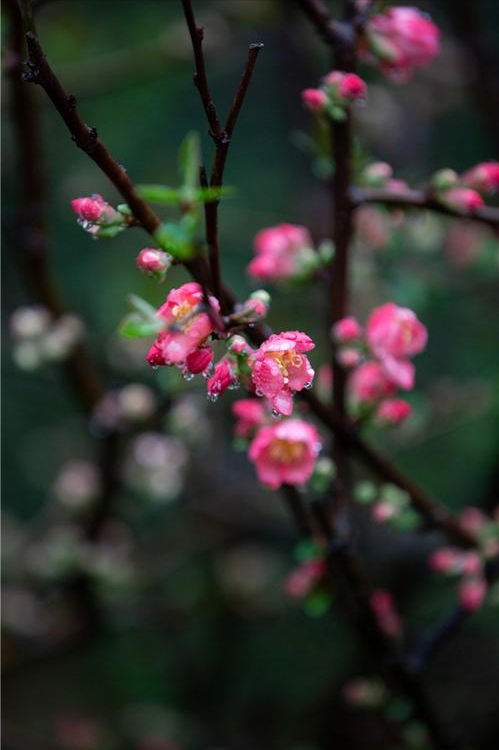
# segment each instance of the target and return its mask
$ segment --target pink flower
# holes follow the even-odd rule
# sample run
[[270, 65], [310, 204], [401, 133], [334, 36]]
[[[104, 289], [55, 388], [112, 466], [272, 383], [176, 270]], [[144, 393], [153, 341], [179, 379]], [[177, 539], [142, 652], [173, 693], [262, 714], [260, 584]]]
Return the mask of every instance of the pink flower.
[[460, 513], [459, 522], [462, 529], [471, 533], [477, 533], [482, 529], [487, 520], [485, 514], [478, 508], [472, 506], [468, 506]]
[[487, 583], [483, 577], [477, 577], [475, 578], [465, 578], [459, 586], [458, 591], [459, 600], [463, 608], [469, 612], [472, 612], [480, 609], [485, 599], [487, 591]]
[[394, 303], [387, 303], [373, 310], [366, 325], [366, 340], [372, 352], [382, 363], [387, 374], [397, 385], [406, 390], [410, 390], [414, 385], [414, 366], [405, 359], [419, 353], [425, 348], [427, 340], [427, 330], [412, 311], [398, 306]]
[[394, 503], [390, 503], [386, 501], [380, 501], [375, 503], [372, 509], [372, 515], [374, 519], [378, 522], [383, 523], [395, 517], [398, 513], [398, 508]]
[[438, 27], [416, 8], [408, 7], [390, 7], [384, 13], [372, 16], [367, 25], [367, 35], [371, 52], [381, 60], [381, 69], [393, 78], [402, 81], [407, 80], [412, 73], [414, 68], [425, 66], [437, 56], [440, 50], [440, 33]]
[[451, 547], [445, 547], [437, 550], [432, 554], [429, 560], [429, 564], [432, 570], [438, 573], [454, 573], [459, 571], [460, 559], [461, 554], [459, 550]]
[[205, 372], [210, 366], [213, 360], [213, 351], [210, 345], [203, 345], [196, 349], [186, 357], [186, 366], [190, 373], [197, 374]]
[[209, 398], [214, 401], [229, 388], [237, 383], [237, 376], [233, 365], [228, 358], [223, 358], [215, 367], [214, 373], [207, 381], [207, 390]]
[[326, 570], [326, 565], [324, 561], [320, 560], [307, 560], [302, 563], [291, 572], [286, 579], [284, 585], [285, 590], [288, 595], [293, 598], [302, 598], [308, 595], [314, 586], [324, 574]]
[[400, 424], [408, 418], [412, 411], [411, 405], [406, 401], [402, 399], [387, 399], [381, 403], [377, 410], [376, 415], [377, 420], [383, 424], [388, 425], [396, 425]]
[[265, 422], [266, 413], [265, 408], [261, 401], [253, 398], [254, 399], [242, 399], [235, 402], [232, 406], [232, 412], [237, 421], [234, 428], [237, 437], [246, 438], [252, 436], [255, 430]]
[[289, 416], [293, 412], [292, 391], [300, 391], [311, 384], [314, 376], [314, 371], [304, 353], [314, 348], [314, 344], [310, 337], [303, 333], [296, 331], [288, 331], [278, 334], [273, 334], [259, 348], [254, 355], [252, 361], [252, 381], [258, 395], [267, 397], [276, 412]]
[[473, 167], [462, 175], [462, 182], [468, 187], [480, 192], [489, 193], [493, 193], [499, 190], [499, 162], [484, 162]]
[[320, 89], [309, 88], [302, 91], [301, 95], [303, 103], [310, 111], [319, 112], [323, 111], [328, 101], [328, 98], [326, 93]]
[[281, 224], [276, 226], [262, 230], [256, 234], [254, 244], [255, 256], [248, 266], [248, 274], [255, 278], [274, 281], [285, 280], [294, 276], [301, 270], [301, 263], [304, 255], [309, 256], [313, 244], [308, 230], [302, 226], [287, 224]]
[[333, 327], [333, 335], [335, 340], [340, 343], [347, 343], [358, 340], [362, 334], [362, 329], [355, 317], [349, 316], [338, 321]]
[[403, 626], [401, 618], [397, 612], [394, 598], [390, 592], [382, 589], [378, 589], [373, 592], [370, 598], [370, 603], [381, 630], [388, 636], [393, 637], [400, 634]]
[[323, 82], [328, 88], [333, 99], [340, 100], [340, 103], [348, 103], [365, 98], [367, 90], [367, 86], [364, 80], [354, 73], [347, 73], [335, 70], [330, 72], [324, 77]]
[[451, 209], [466, 214], [470, 214], [483, 207], [484, 203], [483, 199], [477, 191], [470, 188], [462, 187], [455, 187], [438, 194], [438, 200]]
[[338, 362], [345, 368], [350, 369], [357, 366], [361, 360], [361, 353], [357, 349], [351, 348], [343, 348], [338, 352], [337, 357]]
[[395, 386], [393, 382], [387, 375], [380, 363], [375, 361], [369, 361], [360, 365], [351, 375], [349, 379], [349, 388], [353, 398], [355, 401], [368, 404], [374, 404], [382, 398], [395, 392]]
[[[196, 313], [196, 309], [204, 303], [204, 296], [200, 285], [195, 282], [190, 282], [170, 291], [165, 302], [157, 311], [157, 315], [164, 320], [168, 328], [160, 333], [147, 355], [147, 360], [152, 366], [180, 364], [202, 344], [204, 343], [213, 330], [213, 325], [208, 314], [203, 312]], [[214, 297], [210, 297], [209, 302], [215, 310], [219, 311], [219, 303]]]
[[120, 222], [123, 220], [123, 216], [104, 200], [100, 194], [94, 194], [90, 197], [77, 198], [71, 201], [71, 205], [74, 212], [78, 215], [79, 219], [92, 223], [105, 224]]
[[172, 259], [171, 256], [161, 250], [154, 248], [144, 248], [139, 253], [136, 259], [136, 265], [143, 272], [156, 277], [163, 278], [167, 271], [170, 267]]
[[360, 238], [370, 250], [378, 250], [386, 246], [390, 239], [390, 228], [387, 215], [375, 207], [366, 205], [356, 209], [354, 215], [355, 226]]
[[463, 573], [467, 575], [476, 575], [482, 572], [483, 566], [482, 558], [478, 553], [473, 551], [463, 552], [460, 558], [460, 567]]
[[308, 481], [313, 472], [320, 446], [319, 434], [313, 426], [299, 419], [291, 419], [272, 425], [261, 427], [249, 448], [249, 458], [255, 465], [259, 480], [273, 489], [278, 489], [283, 483], [293, 485], [301, 485]]

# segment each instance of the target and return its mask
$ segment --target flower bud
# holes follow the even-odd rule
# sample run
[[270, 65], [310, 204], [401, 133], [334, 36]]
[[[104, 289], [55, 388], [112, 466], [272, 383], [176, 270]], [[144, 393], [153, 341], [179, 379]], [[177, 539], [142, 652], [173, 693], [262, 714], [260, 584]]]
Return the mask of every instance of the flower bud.
[[463, 174], [462, 181], [466, 186], [480, 192], [489, 193], [493, 193], [499, 190], [499, 162], [486, 162], [477, 165]]
[[328, 98], [326, 93], [320, 89], [309, 88], [304, 90], [301, 95], [304, 104], [306, 108], [313, 112], [323, 112], [328, 102]]
[[144, 248], [139, 253], [136, 259], [136, 265], [141, 271], [159, 280], [163, 280], [172, 263], [172, 257], [167, 253], [161, 250], [154, 248]]
[[400, 424], [408, 418], [412, 411], [411, 405], [406, 401], [402, 399], [387, 399], [380, 404], [377, 410], [376, 415], [377, 421], [384, 425], [391, 426]]
[[374, 162], [365, 168], [362, 173], [362, 180], [367, 187], [383, 187], [393, 174], [393, 169], [387, 162]]
[[229, 388], [233, 387], [237, 382], [237, 377], [232, 365], [227, 359], [222, 359], [215, 367], [214, 374], [207, 380], [207, 391], [209, 400], [215, 401]]
[[484, 578], [480, 577], [474, 578], [464, 579], [458, 589], [459, 600], [463, 608], [469, 612], [472, 612], [480, 609], [484, 601], [487, 591], [487, 584]]
[[206, 346], [198, 347], [196, 350], [187, 356], [186, 361], [187, 368], [191, 374], [197, 374], [205, 372], [210, 366], [213, 360], [213, 352], [210, 346]]
[[442, 169], [433, 174], [431, 181], [431, 186], [437, 191], [443, 191], [454, 187], [458, 184], [459, 180], [458, 174], [453, 169]]
[[483, 207], [484, 201], [478, 192], [469, 188], [465, 188], [455, 187], [438, 194], [438, 200], [451, 209], [466, 214], [472, 213]]
[[339, 343], [349, 343], [358, 340], [362, 334], [362, 329], [357, 320], [353, 316], [348, 316], [338, 321], [333, 327], [332, 331], [334, 339]]
[[449, 547], [447, 548], [441, 548], [435, 551], [431, 556], [429, 560], [429, 564], [432, 570], [438, 573], [455, 573], [459, 571], [460, 551], [454, 548]]

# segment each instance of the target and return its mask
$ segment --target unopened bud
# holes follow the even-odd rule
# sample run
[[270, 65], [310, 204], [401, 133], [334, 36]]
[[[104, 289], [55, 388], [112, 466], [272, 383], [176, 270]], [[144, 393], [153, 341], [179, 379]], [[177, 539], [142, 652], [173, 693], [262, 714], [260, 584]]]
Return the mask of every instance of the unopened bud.
[[163, 280], [172, 263], [172, 256], [162, 250], [154, 248], [144, 248], [139, 253], [136, 259], [136, 265], [141, 271], [159, 280]]

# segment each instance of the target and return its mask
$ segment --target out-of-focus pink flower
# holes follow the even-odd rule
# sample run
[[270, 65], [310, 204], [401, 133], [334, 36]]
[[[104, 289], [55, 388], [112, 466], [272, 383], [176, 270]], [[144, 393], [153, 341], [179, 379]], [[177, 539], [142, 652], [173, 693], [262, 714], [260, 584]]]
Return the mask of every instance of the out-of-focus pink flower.
[[72, 200], [71, 205], [73, 210], [82, 221], [103, 225], [123, 221], [123, 216], [104, 200], [102, 196], [98, 194], [93, 194], [92, 196], [79, 198]]
[[[152, 366], [179, 364], [184, 362], [208, 337], [213, 330], [213, 325], [208, 314], [203, 312], [196, 313], [196, 309], [204, 302], [204, 296], [201, 286], [195, 282], [189, 282], [176, 289], [172, 289], [169, 293], [164, 304], [158, 309], [157, 314], [171, 329], [161, 332], [148, 353], [147, 360]], [[210, 297], [209, 302], [213, 309], [219, 311], [219, 304], [215, 297]]]
[[264, 290], [257, 290], [249, 299], [242, 303], [237, 305], [234, 312], [230, 317], [233, 324], [245, 325], [260, 321], [267, 315], [268, 309], [270, 302], [270, 295]]
[[332, 333], [335, 340], [340, 343], [349, 343], [358, 340], [362, 334], [362, 329], [356, 318], [349, 316], [340, 320], [333, 326]]
[[333, 71], [324, 76], [324, 84], [330, 89], [333, 96], [346, 102], [352, 102], [364, 98], [367, 91], [367, 86], [364, 80], [354, 73], [346, 73], [342, 71]]
[[376, 412], [376, 419], [383, 424], [388, 425], [396, 425], [400, 424], [408, 418], [412, 411], [412, 407], [408, 402], [402, 399], [387, 399], [381, 403]]
[[390, 7], [383, 13], [370, 17], [366, 29], [369, 46], [372, 53], [379, 59], [381, 70], [394, 79], [401, 81], [407, 80], [415, 68], [427, 66], [440, 52], [440, 33], [438, 27], [425, 15], [416, 8], [410, 7]]
[[460, 584], [458, 588], [458, 595], [460, 603], [465, 610], [472, 612], [480, 609], [485, 599], [487, 591], [487, 583], [483, 577], [475, 577], [473, 578], [465, 578]]
[[468, 220], [464, 221], [454, 221], [451, 226], [445, 239], [444, 246], [445, 252], [450, 261], [457, 266], [464, 267], [468, 266], [474, 261], [478, 254], [481, 246], [487, 236], [485, 228], [477, 225], [473, 222]]
[[430, 556], [429, 563], [432, 570], [438, 573], [454, 573], [459, 571], [460, 565], [461, 552], [457, 549], [450, 547], [445, 547], [437, 550]]
[[153, 248], [144, 248], [139, 253], [136, 259], [136, 265], [143, 272], [156, 277], [163, 278], [171, 265], [172, 259], [170, 255], [159, 249]]
[[391, 593], [383, 589], [378, 589], [373, 592], [370, 598], [371, 607], [376, 617], [380, 629], [387, 635], [391, 637], [397, 636], [401, 633], [403, 626], [402, 620], [397, 612], [394, 598]]
[[317, 112], [323, 111], [328, 101], [327, 93], [320, 89], [309, 88], [302, 91], [301, 95], [303, 103], [309, 110]]
[[248, 266], [248, 274], [254, 278], [272, 281], [281, 281], [291, 278], [299, 273], [303, 265], [302, 261], [311, 254], [313, 245], [309, 232], [306, 227], [284, 223], [273, 227], [264, 229], [257, 233], [254, 243], [255, 256]]
[[234, 428], [237, 437], [246, 438], [251, 437], [257, 428], [264, 424], [266, 416], [265, 408], [261, 400], [254, 399], [242, 399], [233, 403], [232, 408], [232, 412], [237, 421]]
[[387, 215], [376, 208], [372, 206], [363, 206], [355, 210], [354, 216], [355, 226], [360, 238], [370, 250], [378, 250], [386, 246], [390, 239], [390, 228]]
[[483, 512], [479, 508], [472, 506], [468, 506], [461, 511], [459, 518], [459, 523], [462, 529], [473, 534], [479, 532], [483, 527], [487, 521], [487, 518]]
[[195, 374], [204, 373], [210, 366], [213, 360], [213, 351], [210, 345], [204, 345], [197, 348], [190, 354], [186, 358], [186, 366], [190, 373]]
[[400, 387], [409, 391], [414, 385], [414, 366], [405, 359], [421, 352], [425, 348], [427, 340], [427, 331], [425, 327], [417, 318], [414, 312], [406, 308], [400, 307], [393, 303], [387, 303], [373, 310], [366, 325], [366, 340], [373, 354], [381, 361], [386, 372], [393, 381]]
[[361, 353], [357, 349], [351, 348], [342, 348], [337, 355], [337, 359], [340, 364], [344, 367], [348, 369], [355, 367], [360, 363], [361, 359]]
[[214, 373], [207, 381], [207, 391], [209, 399], [214, 401], [229, 388], [237, 383], [237, 376], [234, 364], [228, 358], [224, 358], [215, 366]]
[[315, 375], [308, 359], [304, 354], [314, 348], [314, 344], [311, 338], [304, 333], [296, 331], [287, 331], [279, 334], [273, 334], [261, 345], [252, 358], [252, 381], [258, 395], [267, 397], [276, 412], [289, 416], [292, 412], [293, 407], [292, 398], [292, 391], [299, 391], [310, 386]]
[[308, 595], [314, 586], [324, 574], [326, 570], [326, 563], [322, 560], [308, 560], [303, 562], [292, 571], [287, 577], [284, 583], [284, 587], [287, 594], [293, 598], [303, 598]]
[[463, 183], [468, 187], [480, 192], [487, 193], [493, 193], [499, 190], [499, 162], [485, 162], [477, 165], [464, 173], [461, 178]]
[[482, 208], [484, 204], [484, 200], [477, 191], [470, 188], [462, 187], [455, 187], [438, 194], [438, 200], [451, 209], [459, 212], [463, 214], [470, 214]]
[[362, 173], [362, 182], [370, 187], [382, 187], [386, 185], [388, 181], [392, 178], [393, 172], [391, 165], [385, 162], [373, 162], [364, 169]]
[[408, 183], [404, 180], [400, 179], [389, 179], [386, 184], [385, 188], [391, 192], [391, 193], [396, 194], [403, 194], [407, 191], [409, 187]]
[[384, 397], [393, 394], [395, 390], [395, 384], [387, 375], [380, 363], [375, 361], [369, 361], [362, 364], [354, 370], [349, 379], [349, 389], [354, 400], [358, 402], [369, 404], [374, 404]]
[[278, 489], [282, 484], [301, 485], [308, 481], [313, 472], [320, 446], [319, 434], [313, 426], [299, 419], [291, 419], [272, 425], [261, 427], [251, 444], [249, 450], [249, 458], [255, 465], [259, 480], [273, 489]]
[[483, 566], [483, 562], [481, 556], [476, 552], [474, 551], [462, 552], [459, 562], [460, 568], [464, 574], [469, 575], [476, 575], [482, 572]]
[[398, 509], [396, 505], [392, 503], [385, 501], [379, 501], [373, 505], [372, 510], [372, 516], [377, 522], [384, 523], [398, 515]]

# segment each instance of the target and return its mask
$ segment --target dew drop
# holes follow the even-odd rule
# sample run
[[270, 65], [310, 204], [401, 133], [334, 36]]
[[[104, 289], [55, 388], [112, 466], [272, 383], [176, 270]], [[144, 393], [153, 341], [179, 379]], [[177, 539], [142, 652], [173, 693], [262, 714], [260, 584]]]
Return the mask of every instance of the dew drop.
[[303, 388], [308, 390], [312, 388], [312, 382], [308, 382], [304, 384]]
[[255, 392], [256, 396], [261, 397], [263, 397], [264, 394], [263, 393], [260, 389], [256, 389]]
[[228, 387], [228, 390], [234, 391], [232, 390], [237, 390], [240, 388], [240, 384], [238, 380], [234, 380]]
[[272, 412], [272, 418], [275, 420], [280, 420], [282, 416], [280, 412], [275, 409], [273, 409]]
[[216, 403], [219, 397], [219, 394], [215, 393], [207, 394], [207, 399], [212, 403]]
[[191, 382], [194, 378], [194, 374], [189, 371], [190, 370], [185, 370], [182, 374], [183, 379], [188, 382]]
[[151, 369], [154, 370], [154, 371], [159, 369], [159, 365], [155, 364], [153, 365], [151, 365]]

